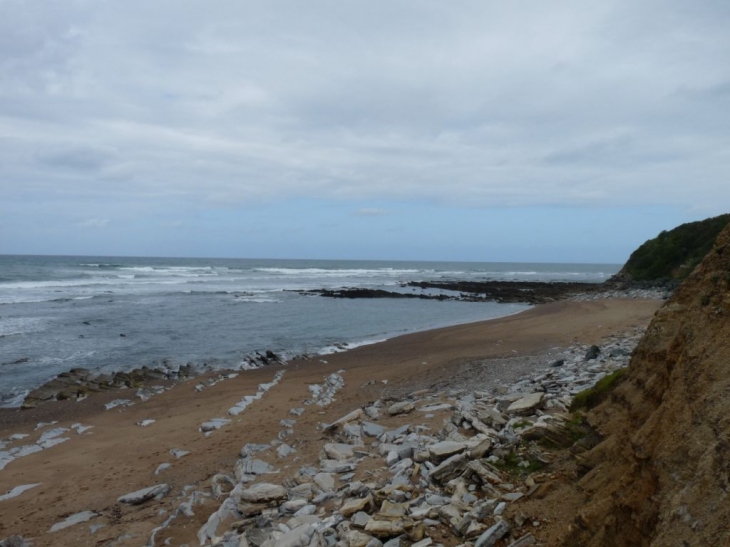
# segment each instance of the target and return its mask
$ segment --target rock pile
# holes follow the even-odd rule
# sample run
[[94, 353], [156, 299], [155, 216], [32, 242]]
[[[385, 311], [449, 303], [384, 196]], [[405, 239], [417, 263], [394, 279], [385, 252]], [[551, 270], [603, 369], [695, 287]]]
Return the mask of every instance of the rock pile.
[[[266, 445], [244, 445], [232, 476], [215, 475], [213, 490], [216, 496], [226, 498], [198, 533], [199, 543], [223, 547], [394, 547], [409, 545], [424, 547], [441, 543], [490, 547], [497, 544], [522, 547], [537, 543], [531, 532], [541, 523], [524, 517], [506, 521], [504, 514], [507, 505], [538, 492], [552, 476], [540, 470], [551, 458], [542, 447], [572, 442], [568, 410], [574, 395], [592, 385], [606, 375], [626, 365], [640, 332], [615, 340], [601, 348], [573, 347], [541, 371], [491, 391], [420, 391], [400, 400], [381, 400], [355, 410], [331, 424], [320, 424], [326, 439], [317, 462], [302, 466], [295, 475], [276, 481], [279, 471], [261, 458], [275, 445], [278, 458], [286, 458], [295, 450], [278, 440]], [[311, 392], [315, 399], [326, 400], [330, 395], [322, 395], [345, 381], [339, 373]], [[441, 430], [433, 433], [424, 422], [443, 419]], [[283, 419], [282, 424], [289, 430], [296, 421]], [[293, 449], [280, 454], [282, 445]]]

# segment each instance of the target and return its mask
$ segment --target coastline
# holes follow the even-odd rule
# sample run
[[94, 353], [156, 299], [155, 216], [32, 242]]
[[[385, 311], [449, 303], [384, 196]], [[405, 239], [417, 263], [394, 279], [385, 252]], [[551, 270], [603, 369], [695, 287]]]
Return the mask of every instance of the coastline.
[[[117, 545], [140, 545], [160, 519], [157, 510], [173, 511], [186, 485], [207, 489], [210, 476], [231, 471], [243, 443], [266, 443], [280, 434], [282, 419], [292, 418], [288, 411], [310, 397], [309, 385], [323, 385], [323, 379], [341, 370], [345, 383], [328, 407], [307, 406], [287, 442], [299, 450], [293, 461], [282, 466], [282, 474], [292, 472], [317, 453], [318, 424], [331, 422], [362, 404], [433, 386], [478, 364], [483, 368], [500, 360], [531, 357], [526, 369], [543, 366], [551, 351], [577, 343], [596, 344], [610, 335], [646, 324], [661, 302], [646, 300], [609, 299], [590, 301], [564, 301], [542, 305], [506, 317], [413, 333], [343, 352], [242, 372], [235, 377], [195, 392], [195, 386], [209, 382], [217, 373], [185, 382], [146, 401], [135, 401], [134, 405], [104, 411], [104, 404], [122, 397], [119, 390], [95, 395], [81, 402], [62, 401], [50, 403], [33, 410], [0, 410], [0, 439], [19, 433], [31, 435], [15, 444], [37, 441], [45, 429], [33, 430], [37, 422], [59, 421], [52, 428], [68, 428], [75, 423], [94, 427], [81, 433], [63, 432], [71, 440], [13, 461], [0, 471], [0, 493], [25, 484], [41, 484], [11, 500], [0, 501], [3, 516], [0, 535], [18, 534], [33, 538], [37, 546], [61, 543], [91, 545], [103, 539], [114, 540], [129, 532], [133, 535]], [[135, 509], [123, 507], [119, 518], [110, 518], [120, 510], [116, 500], [122, 494], [160, 482], [163, 477], [174, 493], [158, 503]], [[44, 532], [70, 514], [90, 510], [96, 512], [105, 526], [92, 536], [87, 525], [77, 525], [49, 535]], [[282, 381], [252, 403], [241, 416], [233, 418], [226, 412], [244, 396], [256, 394], [260, 385], [270, 383], [278, 372], [285, 371]], [[495, 369], [494, 381], [509, 382], [511, 375], [523, 374], [513, 362]], [[206, 436], [198, 428], [210, 419], [224, 416], [232, 422]], [[189, 531], [197, 530], [208, 516], [202, 508], [192, 519]], [[177, 461], [168, 452], [175, 448], [192, 452]], [[173, 464], [158, 477], [153, 472], [165, 461]], [[157, 421], [147, 427], [135, 425], [146, 418]]]

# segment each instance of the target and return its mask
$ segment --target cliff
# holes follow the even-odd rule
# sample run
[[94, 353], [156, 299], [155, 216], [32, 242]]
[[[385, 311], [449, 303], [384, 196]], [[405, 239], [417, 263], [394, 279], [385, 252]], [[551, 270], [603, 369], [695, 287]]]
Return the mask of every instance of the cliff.
[[730, 316], [730, 225], [718, 236], [713, 248], [656, 315], [632, 358], [623, 382], [613, 391], [609, 399], [588, 414], [590, 422], [605, 439], [579, 459], [585, 472], [578, 484], [589, 500], [576, 518], [565, 544], [609, 547], [730, 545]]

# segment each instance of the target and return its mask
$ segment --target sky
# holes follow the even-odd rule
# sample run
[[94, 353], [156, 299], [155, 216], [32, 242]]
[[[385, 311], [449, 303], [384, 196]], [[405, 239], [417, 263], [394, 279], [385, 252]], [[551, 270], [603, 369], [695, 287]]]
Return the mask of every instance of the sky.
[[640, 243], [668, 228], [730, 211], [730, 1], [471, 1], [392, 0], [377, 2], [341, 0], [192, 1], [144, 0], [0, 0], [0, 254], [43, 254], [576, 262], [622, 263]]

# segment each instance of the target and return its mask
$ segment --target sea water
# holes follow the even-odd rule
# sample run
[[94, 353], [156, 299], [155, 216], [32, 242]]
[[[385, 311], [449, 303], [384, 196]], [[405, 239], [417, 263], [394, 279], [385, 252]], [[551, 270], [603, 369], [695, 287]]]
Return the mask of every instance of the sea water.
[[251, 353], [270, 349], [286, 358], [301, 353], [328, 353], [344, 342], [350, 347], [382, 340], [404, 333], [503, 316], [523, 310], [526, 305], [409, 299], [335, 299], [302, 294], [300, 290], [354, 287], [415, 291], [401, 288], [402, 282], [428, 280], [508, 280], [601, 282], [620, 269], [618, 264], [558, 264], [229, 259], [31, 256], [0, 256], [0, 405], [21, 400], [23, 394], [69, 368], [82, 367], [101, 372], [130, 369], [144, 365], [154, 366], [164, 359], [176, 365], [189, 362], [221, 368], [236, 367]]

